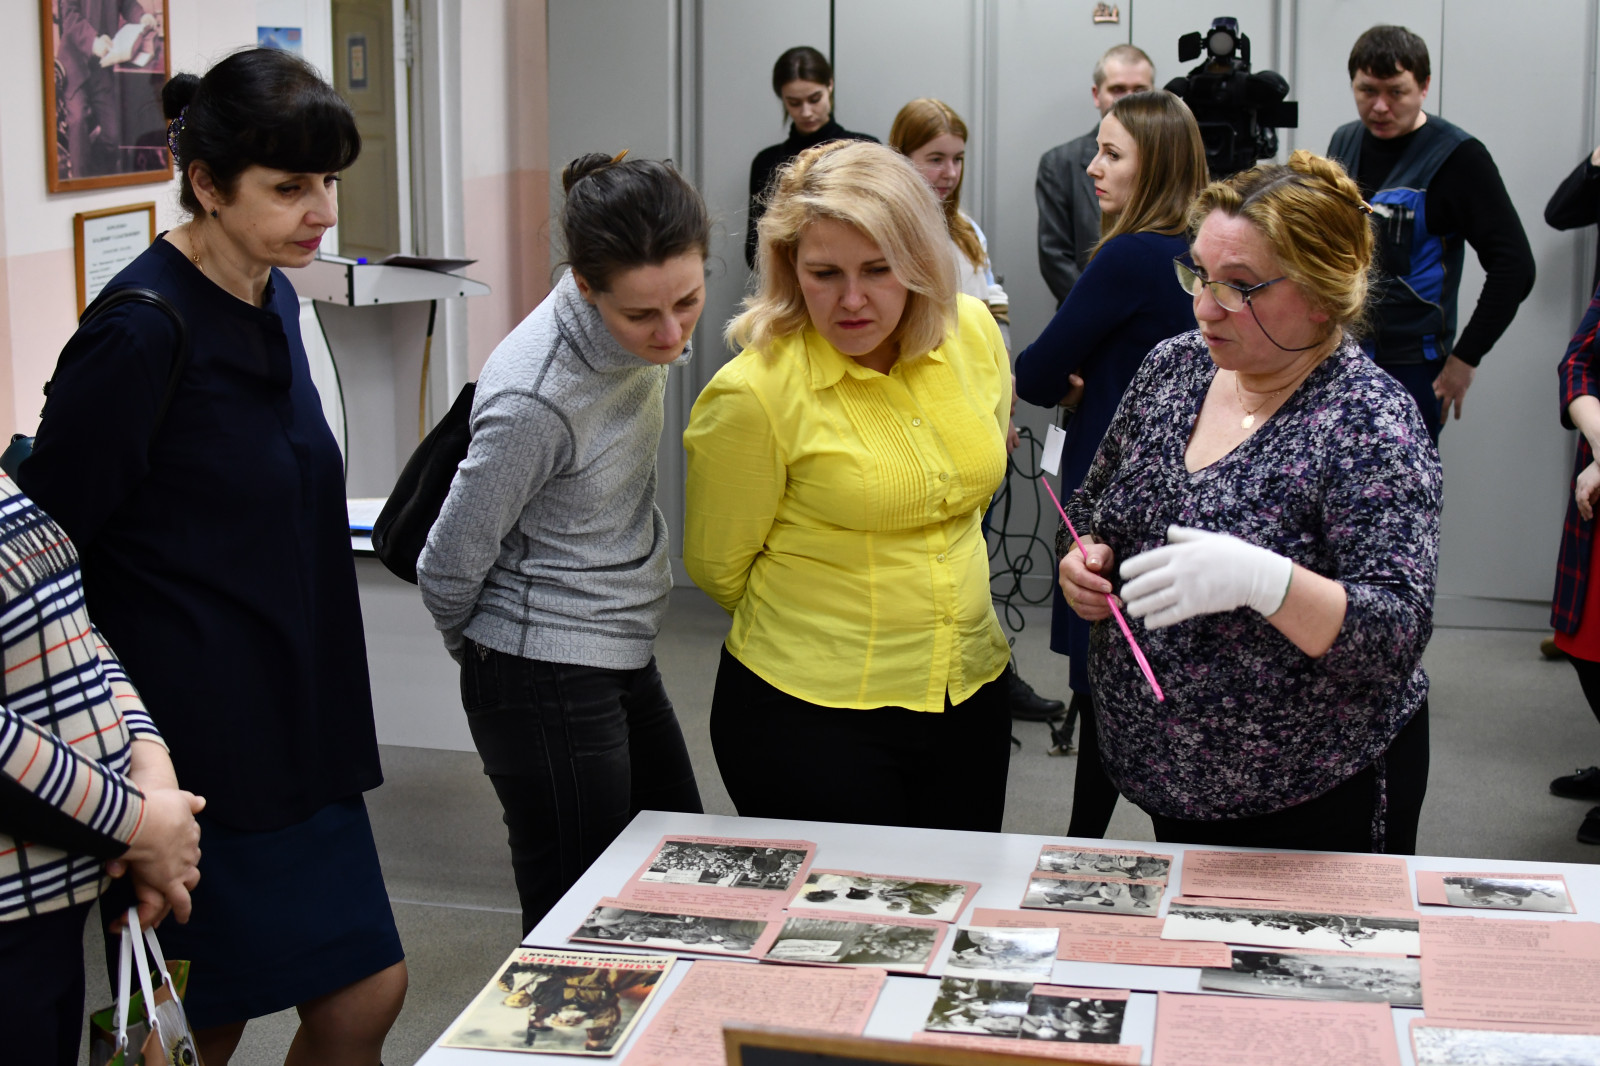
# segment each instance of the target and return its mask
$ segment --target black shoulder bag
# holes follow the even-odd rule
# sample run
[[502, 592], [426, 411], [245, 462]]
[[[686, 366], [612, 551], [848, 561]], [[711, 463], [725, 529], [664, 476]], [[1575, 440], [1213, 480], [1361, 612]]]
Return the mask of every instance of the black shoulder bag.
[[[151, 430], [151, 440], [159, 429], [180, 383], [189, 358], [189, 344], [186, 325], [180, 313], [164, 296], [154, 290], [142, 287], [124, 287], [101, 295], [85, 309], [79, 320], [80, 329], [99, 315], [119, 306], [130, 303], [145, 303], [160, 309], [173, 323], [177, 337], [177, 345], [164, 393]], [[32, 454], [35, 437], [16, 433], [0, 457], [0, 469], [15, 480], [18, 467]], [[43, 387], [44, 395], [48, 398], [52, 384], [48, 380]]]
[[431, 529], [438, 518], [459, 464], [467, 455], [470, 438], [470, 417], [476, 383], [465, 384], [442, 420], [424, 437], [405, 465], [373, 526], [371, 541], [378, 558], [395, 575], [412, 584], [417, 583], [417, 563]]

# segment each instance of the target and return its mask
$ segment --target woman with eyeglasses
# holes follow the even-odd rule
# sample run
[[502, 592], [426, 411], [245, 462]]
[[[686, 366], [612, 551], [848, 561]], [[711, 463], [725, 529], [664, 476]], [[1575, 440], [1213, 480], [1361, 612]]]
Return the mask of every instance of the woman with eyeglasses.
[[[1062, 593], [1079, 617], [1093, 623], [1090, 656], [1104, 764], [1121, 793], [1150, 813], [1158, 839], [1203, 844], [1412, 853], [1428, 770], [1427, 679], [1419, 662], [1430, 635], [1442, 482], [1437, 452], [1407, 392], [1364, 357], [1354, 338], [1362, 320], [1374, 238], [1357, 187], [1335, 162], [1298, 150], [1286, 165], [1263, 165], [1206, 187], [1190, 209], [1191, 256], [1174, 265], [1200, 328], [1159, 345], [1139, 370], [1068, 512], [1086, 545], [1067, 553], [1059, 568]], [[1109, 614], [1108, 594], [1121, 602], [1166, 698], [1158, 701]]]
[[[1150, 351], [1161, 341], [1193, 328], [1189, 298], [1171, 284], [1171, 261], [1188, 247], [1184, 235], [1189, 203], [1207, 181], [1204, 147], [1194, 116], [1179, 98], [1162, 90], [1123, 96], [1102, 121], [1097, 138], [1098, 152], [1087, 169], [1094, 181], [1102, 216], [1102, 234], [1081, 277], [1041, 336], [1018, 355], [1016, 365], [1018, 397], [1041, 407], [1076, 409], [1066, 421], [1059, 496], [1064, 500], [1082, 481], [1127, 387]], [[1058, 590], [1053, 597], [1051, 649], [1069, 657], [1069, 683], [1079, 726], [1079, 749], [1068, 835], [1099, 838], [1105, 834], [1118, 794], [1100, 766], [1093, 695], [1088, 670], [1089, 625], [1073, 614]]]

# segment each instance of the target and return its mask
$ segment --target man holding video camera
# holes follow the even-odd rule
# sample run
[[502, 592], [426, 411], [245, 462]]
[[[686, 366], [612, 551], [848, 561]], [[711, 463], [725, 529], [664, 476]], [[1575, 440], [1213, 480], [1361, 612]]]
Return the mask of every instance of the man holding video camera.
[[[1417, 403], [1435, 443], [1452, 408], [1457, 419], [1480, 360], [1505, 331], [1534, 284], [1535, 266], [1528, 239], [1486, 146], [1455, 125], [1422, 110], [1432, 75], [1427, 47], [1420, 37], [1403, 27], [1379, 25], [1360, 35], [1347, 61], [1359, 119], [1337, 129], [1327, 152], [1345, 166], [1372, 205], [1378, 241], [1371, 328], [1362, 345], [1380, 366], [1405, 385]], [[1465, 245], [1472, 246], [1487, 276], [1472, 316], [1456, 338], [1458, 296]]]

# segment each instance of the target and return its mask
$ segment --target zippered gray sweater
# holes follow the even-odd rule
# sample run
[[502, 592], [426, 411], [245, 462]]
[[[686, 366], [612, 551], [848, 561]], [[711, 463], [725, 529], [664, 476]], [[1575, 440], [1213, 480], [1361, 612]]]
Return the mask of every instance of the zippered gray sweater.
[[672, 584], [665, 519], [655, 503], [657, 450], [663, 426], [663, 400], [668, 367], [652, 365], [623, 349], [607, 330], [597, 309], [583, 300], [569, 271], [544, 301], [497, 346], [479, 376], [471, 416], [471, 443], [418, 563], [418, 585], [450, 652], [459, 657], [464, 641], [531, 659], [621, 669], [647, 665]]

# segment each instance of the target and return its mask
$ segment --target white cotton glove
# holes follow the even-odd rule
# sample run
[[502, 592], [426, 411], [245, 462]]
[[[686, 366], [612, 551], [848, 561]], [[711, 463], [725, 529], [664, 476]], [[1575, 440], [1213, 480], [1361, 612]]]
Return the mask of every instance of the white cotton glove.
[[1144, 619], [1147, 628], [1158, 629], [1200, 615], [1250, 607], [1267, 617], [1279, 610], [1287, 596], [1293, 565], [1289, 559], [1230, 535], [1174, 525], [1167, 529], [1168, 544], [1126, 559], [1119, 569], [1125, 583], [1120, 594], [1130, 616]]

